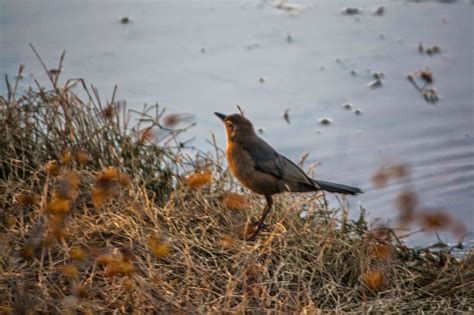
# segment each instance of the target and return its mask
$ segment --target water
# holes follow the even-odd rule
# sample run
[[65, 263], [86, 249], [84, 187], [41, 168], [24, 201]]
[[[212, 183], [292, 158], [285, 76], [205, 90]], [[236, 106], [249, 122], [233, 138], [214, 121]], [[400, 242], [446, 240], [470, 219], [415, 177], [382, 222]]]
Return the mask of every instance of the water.
[[[42, 82], [48, 82], [27, 42], [33, 43], [49, 67], [55, 67], [62, 50], [67, 51], [63, 78], [81, 77], [96, 85], [104, 98], [109, 97], [115, 84], [119, 85], [118, 98], [127, 100], [130, 107], [141, 108], [142, 104], [158, 102], [172, 112], [193, 113], [198, 124], [191, 134], [196, 137], [193, 144], [206, 151], [211, 148], [206, 142], [214, 132], [220, 145], [224, 146], [223, 128], [212, 112], [232, 113], [240, 103], [257, 128], [264, 128], [263, 137], [281, 152], [297, 162], [305, 152], [310, 153], [308, 163], [320, 162], [317, 172], [318, 177], [364, 188], [366, 193], [351, 200], [351, 215], [357, 218], [359, 201], [374, 217], [395, 218], [393, 199], [401, 187], [394, 183], [383, 189], [373, 189], [369, 179], [377, 168], [390, 162], [404, 162], [411, 166], [411, 183], [419, 193], [424, 207], [445, 209], [472, 231], [474, 195], [474, 145], [473, 66], [473, 6], [467, 1], [445, 4], [436, 2], [420, 3], [397, 1], [362, 2], [322, 1], [307, 3], [301, 13], [296, 15], [275, 8], [270, 2], [176, 1], [157, 2], [115, 1], [85, 2], [2, 0], [0, 4], [0, 71], [13, 77], [19, 64], [26, 64], [26, 74], [32, 74]], [[406, 79], [406, 75], [427, 68], [432, 70], [440, 100], [436, 105], [428, 104]], [[441, 47], [441, 53], [432, 57], [418, 52], [418, 42]], [[384, 72], [383, 87], [371, 90], [367, 86], [372, 80], [372, 72]], [[414, 237], [414, 243], [422, 245], [436, 241], [434, 235], [420, 234]], [[341, 8], [355, 5], [363, 11], [359, 16], [343, 16]], [[360, 117], [342, 107], [347, 101], [363, 111]], [[384, 16], [375, 16], [371, 13], [382, 3], [387, 10]], [[328, 116], [334, 120], [330, 126], [321, 126], [317, 119]], [[290, 125], [281, 118], [285, 108], [290, 108]], [[132, 23], [122, 25], [119, 21], [122, 16], [131, 16]], [[454, 241], [450, 234], [440, 234], [443, 240]], [[32, 83], [32, 77], [28, 75], [23, 82], [24, 86]], [[6, 94], [3, 84], [0, 93]], [[349, 73], [356, 69], [356, 77]], [[472, 233], [466, 239], [474, 240]], [[291, 43], [286, 40], [290, 33]]]

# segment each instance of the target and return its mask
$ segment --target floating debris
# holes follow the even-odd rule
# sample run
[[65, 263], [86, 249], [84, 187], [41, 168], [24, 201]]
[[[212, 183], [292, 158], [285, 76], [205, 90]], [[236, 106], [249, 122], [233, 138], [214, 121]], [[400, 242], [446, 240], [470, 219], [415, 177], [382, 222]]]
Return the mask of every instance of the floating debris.
[[260, 77], [258, 81], [263, 84], [264, 82], [265, 84], [265, 79], [262, 77]]
[[381, 34], [377, 37], [381, 40], [385, 40], [385, 35], [383, 34]]
[[286, 11], [293, 14], [297, 14], [301, 12], [304, 8], [304, 6], [299, 4], [293, 3], [289, 3], [288, 0], [279, 0], [281, 1], [276, 1], [274, 5], [276, 7], [275, 8]]
[[129, 17], [125, 16], [121, 18], [120, 21], [121, 24], [127, 24], [131, 22], [131, 19]]
[[195, 117], [191, 114], [185, 113], [179, 113], [175, 114], [169, 114], [163, 117], [162, 122], [164, 127], [169, 128], [173, 127], [179, 123], [186, 122], [191, 122], [194, 118]]
[[289, 108], [288, 108], [284, 111], [283, 116], [284, 120], [288, 123], [290, 123], [289, 112]]
[[434, 45], [430, 47], [425, 48], [421, 42], [420, 42], [418, 46], [418, 50], [420, 53], [424, 53], [424, 52], [430, 56], [441, 53], [441, 50], [439, 46], [435, 45]]
[[420, 74], [419, 74], [421, 78], [422, 79], [428, 83], [433, 83], [433, 76], [431, 71], [429, 70], [423, 70], [425, 71], [420, 71]]
[[252, 50], [256, 49], [260, 47], [260, 43], [258, 42], [252, 42], [254, 43], [250, 43], [245, 46], [246, 49], [248, 50]]
[[431, 55], [439, 53], [441, 52], [439, 47], [435, 45], [433, 47], [429, 48], [426, 49], [426, 53], [430, 56], [433, 56]]
[[[421, 93], [425, 100], [429, 103], [436, 103], [439, 99], [436, 91], [431, 85], [434, 81], [432, 72], [428, 69], [416, 72], [407, 76], [407, 79], [410, 81], [417, 91]], [[417, 81], [416, 78], [420, 78], [419, 81], [421, 80], [423, 83], [422, 87]]]
[[344, 104], [343, 105], [344, 109], [349, 110], [351, 110], [353, 106], [351, 103], [346, 103]]
[[379, 79], [377, 79], [375, 80], [370, 83], [369, 83], [368, 87], [371, 89], [373, 89], [378, 88], [382, 86], [382, 81]]
[[361, 9], [355, 8], [347, 7], [349, 8], [343, 8], [342, 10], [342, 14], [345, 15], [357, 15], [361, 13], [360, 10]]
[[383, 16], [385, 13], [385, 7], [383, 6], [378, 7], [374, 12], [374, 15], [379, 16]]
[[350, 73], [352, 76], [356, 76], [357, 75], [357, 71], [355, 70], [351, 70]]
[[257, 131], [259, 134], [264, 134], [264, 129], [262, 128], [258, 128]]
[[435, 89], [433, 88], [430, 88], [426, 89], [422, 92], [423, 96], [427, 102], [432, 103], [436, 103], [439, 99], [439, 98], [437, 94]]
[[327, 117], [324, 117], [319, 119], [319, 123], [322, 125], [328, 125], [332, 124], [333, 120], [332, 119]]
[[206, 53], [207, 52], [207, 48], [203, 47], [201, 47], [200, 52], [202, 53]]
[[354, 112], [356, 115], [360, 116], [362, 113], [363, 112], [359, 109], [355, 109]]
[[379, 80], [383, 79], [384, 78], [384, 74], [381, 72], [374, 72], [372, 75], [374, 79]]
[[291, 34], [288, 34], [286, 38], [287, 43], [292, 43], [293, 42], [293, 38]]

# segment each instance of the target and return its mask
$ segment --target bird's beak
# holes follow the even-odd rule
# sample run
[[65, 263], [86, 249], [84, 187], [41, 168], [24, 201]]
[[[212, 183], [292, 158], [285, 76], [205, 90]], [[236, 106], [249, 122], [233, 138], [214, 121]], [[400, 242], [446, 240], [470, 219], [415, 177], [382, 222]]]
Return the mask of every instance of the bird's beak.
[[215, 112], [214, 114], [218, 117], [223, 121], [224, 121], [227, 115], [221, 113]]

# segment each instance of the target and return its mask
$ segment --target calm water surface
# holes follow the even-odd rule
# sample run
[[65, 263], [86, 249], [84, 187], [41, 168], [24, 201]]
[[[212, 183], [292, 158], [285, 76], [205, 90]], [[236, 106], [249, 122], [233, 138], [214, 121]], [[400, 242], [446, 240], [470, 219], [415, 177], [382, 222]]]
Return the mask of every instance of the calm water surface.
[[[372, 189], [370, 178], [376, 169], [391, 162], [404, 162], [411, 166], [411, 185], [420, 193], [423, 207], [445, 209], [473, 230], [474, 180], [473, 29], [473, 7], [469, 1], [459, 1], [453, 4], [388, 1], [319, 1], [306, 4], [298, 15], [276, 9], [270, 2], [178, 1], [153, 2], [129, 1], [42, 1], [2, 0], [0, 4], [0, 71], [13, 77], [19, 64], [25, 64], [27, 73], [47, 82], [27, 42], [33, 43], [48, 65], [55, 68], [62, 49], [67, 51], [63, 78], [81, 77], [96, 85], [104, 98], [110, 96], [114, 83], [119, 85], [119, 98], [127, 100], [129, 106], [139, 108], [145, 103], [159, 103], [170, 111], [192, 113], [198, 123], [191, 135], [196, 137], [193, 144], [206, 151], [211, 148], [206, 142], [214, 132], [220, 145], [224, 146], [223, 128], [212, 112], [235, 113], [235, 105], [240, 103], [257, 128], [264, 128], [263, 137], [280, 151], [296, 161], [309, 152], [308, 164], [318, 162], [317, 177], [362, 187], [367, 191], [362, 196], [350, 199], [352, 216], [358, 216], [359, 201], [374, 217], [395, 218], [393, 199], [401, 187], [395, 183], [381, 189]], [[436, 105], [428, 104], [406, 79], [408, 73], [430, 68], [440, 100]], [[438, 45], [442, 53], [431, 57], [418, 52], [419, 41], [427, 46]], [[383, 86], [373, 90], [368, 88], [373, 72], [384, 72]], [[356, 5], [363, 13], [356, 16], [341, 15], [341, 8]], [[413, 241], [421, 245], [435, 241], [434, 235], [419, 235]], [[346, 101], [363, 112], [358, 116], [342, 107]], [[330, 117], [334, 121], [329, 127], [318, 124], [320, 117]], [[374, 16], [373, 12], [380, 4], [386, 7], [384, 16]], [[285, 108], [290, 108], [290, 125], [281, 118]], [[123, 26], [118, 20], [123, 16], [132, 17], [132, 23]], [[26, 87], [32, 80], [29, 74], [22, 82]], [[441, 234], [442, 240], [452, 240], [449, 234]], [[2, 84], [0, 94], [6, 94]]]

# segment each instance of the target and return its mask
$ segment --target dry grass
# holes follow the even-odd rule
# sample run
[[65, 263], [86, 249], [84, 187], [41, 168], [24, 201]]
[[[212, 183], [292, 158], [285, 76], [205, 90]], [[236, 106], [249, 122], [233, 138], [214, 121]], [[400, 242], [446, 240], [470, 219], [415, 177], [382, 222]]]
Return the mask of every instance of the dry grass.
[[163, 110], [136, 115], [143, 120], [132, 126], [127, 120], [128, 114], [114, 99], [101, 105], [97, 92], [90, 93], [82, 80], [68, 81], [60, 88], [57, 77], [51, 77], [52, 88], [48, 90], [38, 85], [16, 98], [13, 86], [9, 85], [10, 95], [0, 100], [0, 218], [3, 223], [0, 228], [0, 313], [153, 313], [159, 310], [163, 313], [317, 313], [321, 311], [342, 312], [439, 312], [472, 311], [474, 286], [474, 257], [471, 251], [460, 261], [453, 258], [447, 250], [437, 251], [408, 249], [388, 227], [370, 231], [362, 208], [359, 221], [348, 221], [343, 210], [326, 208], [324, 201], [314, 194], [278, 197], [271, 217], [272, 225], [252, 243], [239, 239], [239, 228], [259, 213], [262, 203], [258, 198], [238, 195], [232, 192], [234, 185], [220, 163], [223, 159], [217, 149], [215, 159], [190, 159], [176, 137], [182, 130], [171, 130], [162, 126]]

